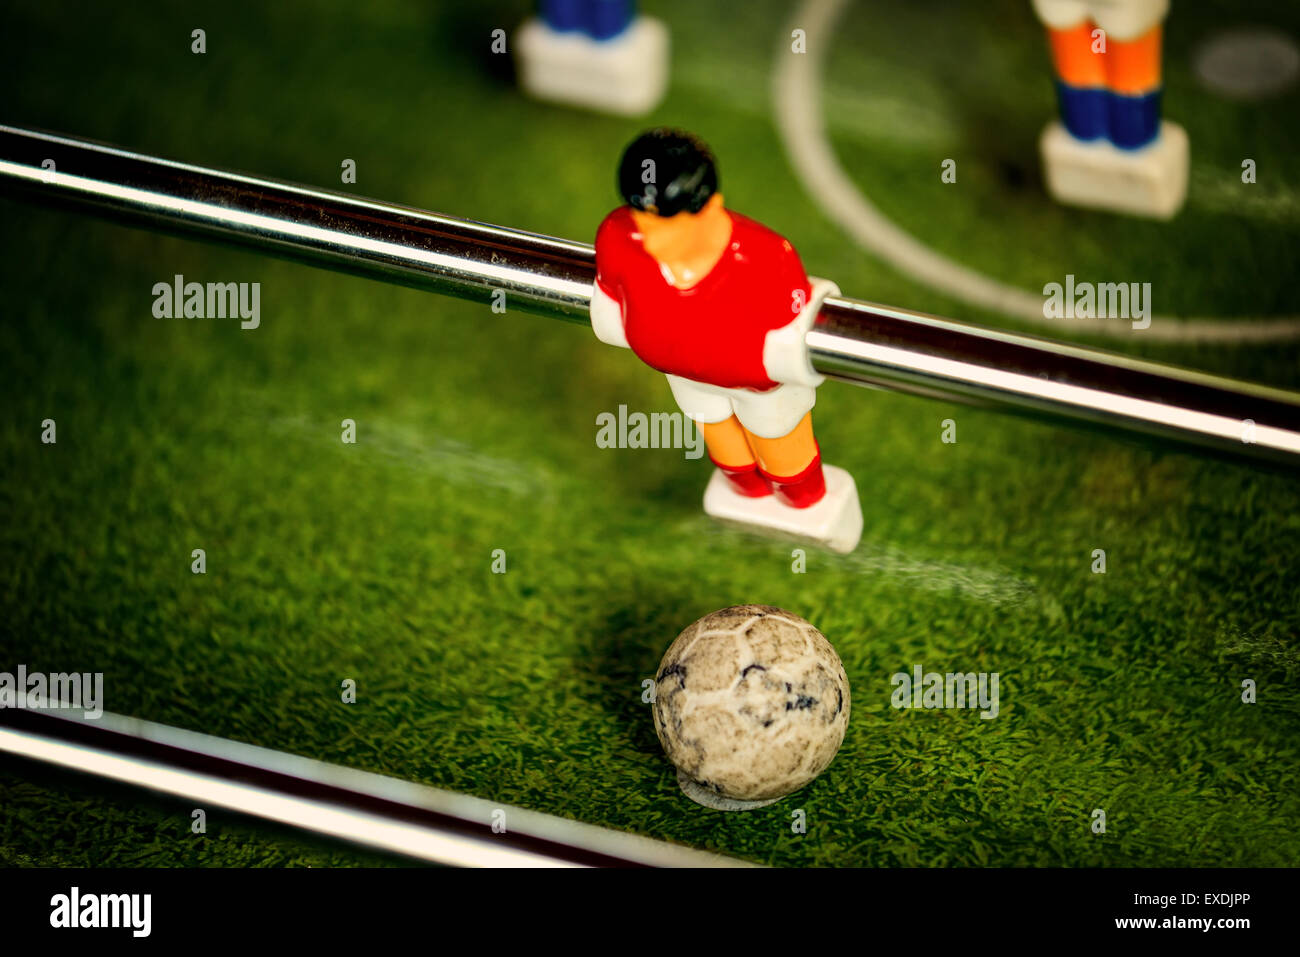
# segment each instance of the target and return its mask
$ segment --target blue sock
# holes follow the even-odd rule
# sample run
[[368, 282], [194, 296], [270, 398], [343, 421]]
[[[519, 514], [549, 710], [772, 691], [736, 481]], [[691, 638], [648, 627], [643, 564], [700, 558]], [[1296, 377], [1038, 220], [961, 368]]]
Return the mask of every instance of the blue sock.
[[568, 32], [580, 30], [584, 28], [583, 16], [585, 4], [583, 0], [542, 0], [539, 4], [539, 15], [546, 25], [555, 31]]
[[630, 25], [636, 14], [635, 0], [586, 0], [584, 7], [584, 28], [591, 37], [598, 40], [607, 40], [619, 35]]
[[1126, 149], [1138, 149], [1152, 142], [1159, 134], [1160, 120], [1161, 90], [1139, 96], [1131, 96], [1114, 93], [1108, 94], [1109, 108], [1109, 137], [1116, 146]]
[[1105, 89], [1097, 87], [1075, 87], [1058, 80], [1056, 84], [1062, 123], [1073, 136], [1081, 140], [1093, 140], [1107, 136], [1109, 124], [1108, 96]]

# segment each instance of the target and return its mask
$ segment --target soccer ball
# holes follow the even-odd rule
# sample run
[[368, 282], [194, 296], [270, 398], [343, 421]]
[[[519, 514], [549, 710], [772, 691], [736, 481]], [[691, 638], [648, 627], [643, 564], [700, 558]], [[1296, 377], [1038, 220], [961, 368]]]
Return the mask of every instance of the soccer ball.
[[656, 676], [653, 713], [656, 732], [669, 760], [677, 767], [680, 787], [692, 799], [714, 809], [741, 810], [768, 805], [808, 784], [831, 763], [843, 740], [850, 713], [849, 683], [841, 662], [830, 642], [808, 621], [773, 606], [743, 605], [721, 609], [698, 620], [683, 631], [665, 653]]

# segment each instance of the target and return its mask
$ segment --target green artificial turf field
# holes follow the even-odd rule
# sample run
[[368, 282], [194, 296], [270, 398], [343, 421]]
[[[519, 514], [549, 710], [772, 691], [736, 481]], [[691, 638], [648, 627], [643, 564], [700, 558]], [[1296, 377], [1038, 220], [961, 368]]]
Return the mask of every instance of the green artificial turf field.
[[[1293, 865], [1299, 853], [1300, 499], [1295, 478], [984, 411], [829, 383], [814, 417], [825, 457], [857, 476], [867, 531], [851, 557], [809, 550], [806, 573], [792, 572], [791, 547], [712, 525], [699, 508], [708, 467], [675, 451], [598, 449], [595, 416], [607, 410], [675, 410], [664, 379], [575, 325], [427, 294], [5, 200], [0, 203], [0, 395], [0, 670], [105, 672], [106, 709], [776, 865]], [[785, 160], [772, 119], [771, 74], [789, 9], [783, 3], [646, 2], [673, 27], [675, 74], [667, 102], [645, 121], [601, 117], [524, 100], [486, 51], [492, 28], [514, 29], [527, 4], [210, 4], [137, 16], [115, 7], [30, 4], [10, 10], [0, 44], [8, 91], [0, 122], [45, 128], [199, 164], [222, 166], [586, 241], [616, 200], [612, 170], [622, 147], [642, 128], [664, 122], [698, 131], [716, 150], [728, 204], [791, 237], [810, 272], [835, 278], [848, 295], [1014, 328], [1028, 327], [937, 294], [859, 250], [813, 203]], [[1030, 291], [1065, 274], [1152, 281], [1160, 312], [1221, 318], [1297, 315], [1297, 91], [1260, 103], [1231, 103], [1202, 91], [1187, 65], [1196, 42], [1237, 19], [1231, 4], [1176, 4], [1169, 23], [1167, 113], [1190, 130], [1193, 196], [1173, 225], [1054, 207], [1040, 183], [1034, 137], [1054, 112], [1044, 41], [1026, 2], [946, 6], [896, 1], [853, 5], [827, 58], [828, 132], [853, 180], [894, 220], [947, 255]], [[657, 742], [640, 684], [682, 627], [715, 608], [753, 602], [780, 605], [816, 623], [838, 648], [853, 687], [853, 718], [841, 753], [826, 774], [791, 798], [743, 816], [706, 812], [684, 799]], [[9, 761], [0, 762], [0, 865], [338, 864], [385, 860], [209, 811], [209, 834], [190, 835], [189, 808]], [[1135, 333], [1106, 347], [1294, 388], [1300, 349], [1295, 342], [1188, 344], [1148, 341]], [[914, 667], [1001, 675], [1000, 715], [892, 709], [890, 675]], [[198, 281], [261, 282], [261, 325], [153, 318], [151, 287], [179, 273]], [[1278, 7], [1251, 17], [1300, 35], [1300, 14]], [[1258, 160], [1260, 183], [1235, 189], [1242, 155]], [[939, 162], [958, 156], [958, 184], [940, 184]], [[357, 160], [357, 185], [338, 183], [342, 158]], [[208, 53], [189, 53], [192, 28], [207, 29]], [[57, 420], [57, 445], [39, 442], [44, 418]], [[207, 575], [190, 573], [193, 548], [206, 549]], [[340, 681], [357, 681], [357, 703], [340, 703]], [[957, 444], [939, 441], [943, 419], [957, 420]], [[342, 419], [356, 420], [357, 444], [340, 442]], [[1258, 703], [1240, 702], [1245, 678], [1258, 682]], [[807, 812], [807, 834], [791, 832], [793, 809]], [[1106, 550], [1107, 573], [1093, 574], [1093, 549]], [[507, 573], [491, 573], [493, 550], [505, 550]]]

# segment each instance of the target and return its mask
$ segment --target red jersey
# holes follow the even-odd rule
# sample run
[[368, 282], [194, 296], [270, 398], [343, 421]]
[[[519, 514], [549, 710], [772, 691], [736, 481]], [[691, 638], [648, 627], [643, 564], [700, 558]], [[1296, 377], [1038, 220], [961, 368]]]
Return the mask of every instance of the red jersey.
[[765, 371], [763, 357], [766, 334], [793, 321], [810, 298], [811, 286], [795, 250], [786, 239], [747, 217], [726, 210], [732, 222], [732, 234], [722, 258], [699, 282], [687, 290], [672, 286], [658, 262], [645, 251], [629, 207], [623, 206], [609, 214], [598, 229], [595, 245], [598, 283], [603, 291], [621, 305], [627, 343], [640, 359], [662, 372], [722, 387], [766, 391], [778, 385]]

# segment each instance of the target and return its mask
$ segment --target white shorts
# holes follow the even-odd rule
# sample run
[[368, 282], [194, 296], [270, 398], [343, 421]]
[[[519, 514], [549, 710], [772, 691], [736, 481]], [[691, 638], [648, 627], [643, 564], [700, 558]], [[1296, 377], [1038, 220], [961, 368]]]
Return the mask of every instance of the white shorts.
[[1038, 18], [1046, 25], [1054, 29], [1069, 29], [1088, 18], [1117, 41], [1128, 42], [1136, 39], [1164, 20], [1169, 10], [1169, 0], [1031, 0]]
[[720, 387], [668, 374], [667, 379], [675, 400], [683, 413], [698, 423], [711, 424], [724, 421], [734, 414], [746, 430], [763, 438], [778, 438], [790, 433], [815, 405], [815, 388], [796, 384], [782, 384], [766, 392], [756, 392], [748, 389]]

